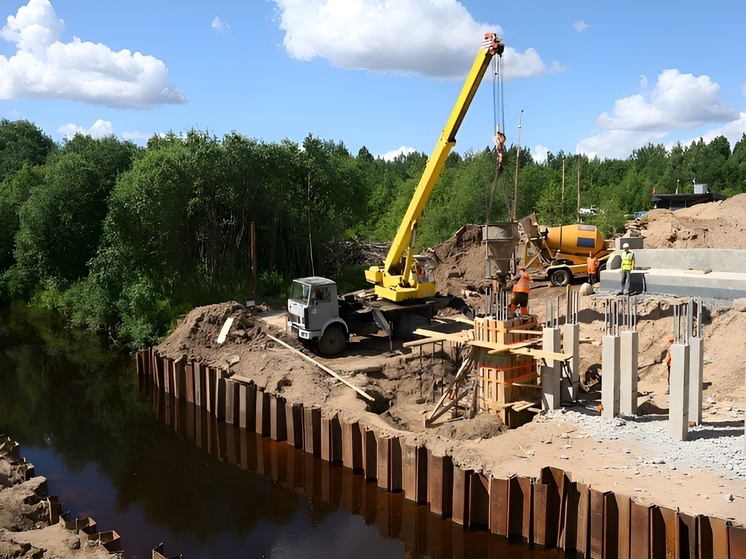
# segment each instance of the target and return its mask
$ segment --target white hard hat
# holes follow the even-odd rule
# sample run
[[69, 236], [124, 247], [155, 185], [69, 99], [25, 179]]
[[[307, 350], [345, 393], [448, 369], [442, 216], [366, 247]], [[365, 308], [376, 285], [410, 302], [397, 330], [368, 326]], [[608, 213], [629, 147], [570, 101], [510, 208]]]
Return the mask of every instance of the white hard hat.
[[622, 246], [622, 248], [629, 248], [629, 244], [628, 243], [624, 243]]

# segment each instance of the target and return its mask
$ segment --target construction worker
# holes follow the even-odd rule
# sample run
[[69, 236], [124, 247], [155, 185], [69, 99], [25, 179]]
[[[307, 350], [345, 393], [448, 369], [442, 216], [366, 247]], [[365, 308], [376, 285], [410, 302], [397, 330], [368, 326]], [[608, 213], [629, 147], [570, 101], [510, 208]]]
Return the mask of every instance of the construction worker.
[[668, 338], [669, 345], [667, 349], [666, 356], [664, 361], [666, 365], [667, 369], [667, 388], [665, 394], [670, 394], [670, 377], [672, 354], [672, 345], [674, 341], [674, 336], [670, 335]]
[[589, 282], [592, 286], [596, 283], [599, 263], [593, 252], [589, 252], [589, 255], [587, 261], [587, 270], [589, 278]]
[[511, 279], [512, 287], [512, 296], [510, 306], [511, 315], [514, 315], [517, 307], [521, 307], [521, 315], [524, 316], [528, 315], [528, 302], [530, 290], [530, 277], [523, 266], [519, 266], [516, 275]]
[[622, 246], [623, 250], [621, 268], [622, 277], [621, 275], [622, 292], [618, 294], [628, 295], [630, 290], [631, 280], [631, 271], [634, 270], [635, 262], [634, 252], [630, 251], [629, 244], [625, 242]]

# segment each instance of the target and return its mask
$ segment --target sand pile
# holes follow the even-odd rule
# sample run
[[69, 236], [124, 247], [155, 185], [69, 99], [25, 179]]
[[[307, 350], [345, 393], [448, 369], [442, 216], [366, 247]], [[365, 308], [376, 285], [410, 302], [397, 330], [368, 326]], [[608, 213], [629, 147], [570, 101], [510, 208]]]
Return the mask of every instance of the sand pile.
[[746, 250], [746, 194], [740, 194], [726, 200], [697, 205], [690, 208], [674, 211], [659, 209], [652, 210], [640, 220], [640, 232], [644, 239], [644, 248], [712, 248]]

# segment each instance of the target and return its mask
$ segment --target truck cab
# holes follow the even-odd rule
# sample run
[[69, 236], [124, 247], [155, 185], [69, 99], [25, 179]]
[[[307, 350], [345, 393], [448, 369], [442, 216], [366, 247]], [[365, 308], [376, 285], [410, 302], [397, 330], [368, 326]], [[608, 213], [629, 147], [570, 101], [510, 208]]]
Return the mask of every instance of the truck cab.
[[313, 276], [293, 280], [288, 305], [288, 329], [302, 341], [317, 342], [321, 352], [327, 355], [336, 355], [345, 350], [348, 333], [347, 325], [340, 315], [336, 282], [320, 277]]

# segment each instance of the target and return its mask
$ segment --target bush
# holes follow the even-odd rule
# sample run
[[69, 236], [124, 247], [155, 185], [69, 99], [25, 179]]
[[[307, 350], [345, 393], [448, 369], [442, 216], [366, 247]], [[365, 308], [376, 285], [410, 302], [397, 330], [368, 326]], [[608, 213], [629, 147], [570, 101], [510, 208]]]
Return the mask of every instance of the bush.
[[281, 299], [286, 297], [289, 290], [289, 282], [287, 282], [281, 274], [276, 271], [269, 272], [265, 271], [258, 277], [259, 287], [259, 292], [264, 299]]

